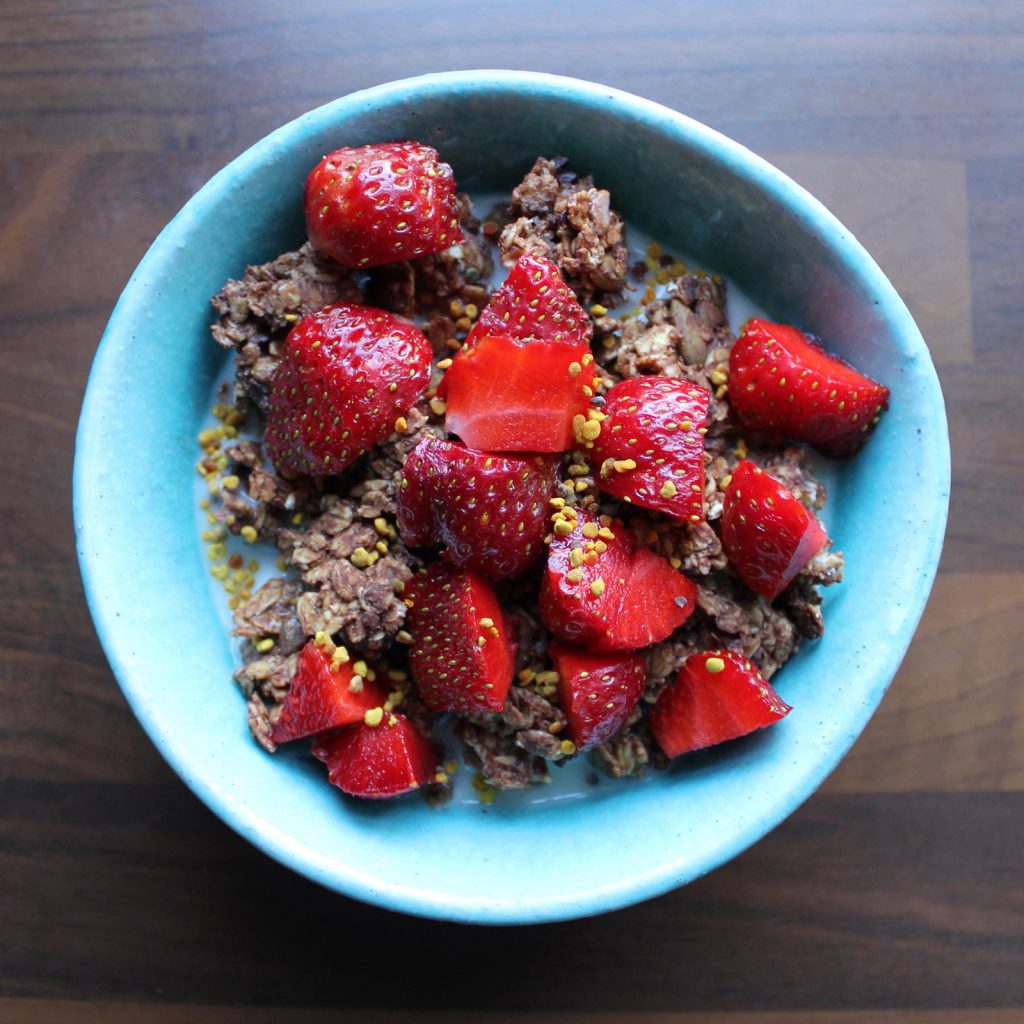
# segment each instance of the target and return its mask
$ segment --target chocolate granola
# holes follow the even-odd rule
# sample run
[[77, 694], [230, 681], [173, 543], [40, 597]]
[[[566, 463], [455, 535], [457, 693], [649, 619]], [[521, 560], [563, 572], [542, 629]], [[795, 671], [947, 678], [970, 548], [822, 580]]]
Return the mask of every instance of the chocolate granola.
[[[643, 709], [652, 703], [691, 653], [715, 647], [742, 652], [770, 679], [798, 649], [802, 640], [822, 636], [821, 588], [842, 580], [843, 555], [825, 548], [773, 603], [752, 593], [731, 570], [718, 536], [723, 483], [743, 457], [765, 468], [809, 508], [821, 509], [826, 495], [802, 447], [749, 448], [728, 406], [728, 360], [734, 338], [729, 329], [724, 281], [702, 273], [693, 274], [655, 248], [640, 265], [645, 289], [631, 312], [609, 312], [633, 287], [623, 219], [611, 207], [609, 193], [570, 169], [563, 158], [539, 158], [513, 191], [509, 207], [482, 228], [466, 196], [459, 199], [465, 241], [443, 252], [354, 274], [306, 244], [227, 282], [211, 301], [218, 316], [211, 330], [216, 343], [236, 351], [232, 404], [219, 407], [222, 426], [207, 434], [202, 472], [213, 492], [208, 513], [214, 528], [277, 547], [282, 575], [255, 589], [251, 569], [231, 561], [221, 578], [232, 595], [236, 636], [244, 640], [242, 663], [235, 676], [247, 699], [249, 724], [256, 741], [272, 753], [271, 729], [288, 691], [300, 647], [319, 635], [390, 672], [418, 726], [429, 730], [433, 718], [407, 683], [402, 585], [422, 565], [423, 551], [408, 551], [397, 534], [395, 508], [399, 477], [406, 458], [425, 432], [444, 437], [443, 406], [431, 390], [398, 424], [394, 433], [338, 477], [285, 479], [272, 468], [259, 439], [239, 440], [237, 427], [247, 419], [261, 436], [271, 382], [287, 333], [302, 316], [332, 302], [366, 302], [420, 322], [439, 362], [456, 350], [490, 295], [488, 284], [496, 256], [507, 266], [525, 251], [553, 258], [583, 302], [593, 303], [594, 353], [601, 370], [597, 395], [620, 379], [651, 374], [689, 380], [708, 389], [712, 397], [705, 441], [705, 522], [683, 524], [601, 495], [601, 508], [620, 515], [641, 541], [699, 584], [698, 610], [670, 638], [647, 649], [648, 684], [643, 700], [620, 733], [591, 752], [592, 763], [613, 777], [636, 775], [666, 762], [648, 730]], [[575, 753], [561, 734], [566, 724], [547, 650], [550, 636], [537, 618], [533, 589], [512, 583], [501, 592], [517, 631], [517, 675], [500, 714], [464, 716], [455, 728], [466, 762], [478, 770], [483, 784], [499, 789], [524, 789], [550, 779], [550, 766], [563, 763]], [[582, 451], [565, 453], [559, 495], [569, 504], [596, 508], [595, 472]], [[222, 533], [210, 533], [211, 545], [221, 544]]]

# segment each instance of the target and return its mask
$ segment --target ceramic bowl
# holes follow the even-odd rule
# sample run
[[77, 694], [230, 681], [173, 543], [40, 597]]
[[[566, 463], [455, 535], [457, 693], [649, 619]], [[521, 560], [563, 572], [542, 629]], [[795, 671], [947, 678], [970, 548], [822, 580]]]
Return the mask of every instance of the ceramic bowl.
[[[594, 914], [649, 898], [700, 876], [749, 847], [802, 803], [843, 757], [877, 706], [907, 649], [936, 572], [947, 510], [950, 452], [942, 398], [926, 345], [899, 296], [855, 238], [815, 198], [747, 149], [673, 110], [600, 85], [542, 74], [485, 71], [439, 74], [388, 84], [330, 102], [270, 134], [226, 167], [192, 198], [155, 241], [117, 303], [92, 369], [78, 432], [74, 487], [79, 559], [96, 628], [125, 696], [156, 746], [188, 785], [228, 824], [275, 859], [332, 889], [374, 904], [415, 914], [468, 922], [538, 922]], [[804, 647], [776, 680], [794, 710], [783, 723], [756, 736], [685, 760], [643, 782], [564, 792], [559, 799], [432, 808], [416, 797], [387, 804], [359, 804], [338, 794], [312, 759], [267, 756], [247, 735], [242, 696], [230, 680], [237, 656], [214, 603], [194, 507], [195, 437], [226, 356], [209, 340], [210, 297], [227, 278], [302, 242], [301, 182], [323, 153], [339, 146], [410, 137], [434, 145], [455, 169], [461, 189], [508, 192], [537, 154], [563, 154], [609, 189], [626, 220], [736, 284], [771, 317], [801, 325], [892, 389], [891, 409], [859, 458], [834, 467], [827, 524], [847, 559], [846, 580], [826, 595], [827, 636]]]

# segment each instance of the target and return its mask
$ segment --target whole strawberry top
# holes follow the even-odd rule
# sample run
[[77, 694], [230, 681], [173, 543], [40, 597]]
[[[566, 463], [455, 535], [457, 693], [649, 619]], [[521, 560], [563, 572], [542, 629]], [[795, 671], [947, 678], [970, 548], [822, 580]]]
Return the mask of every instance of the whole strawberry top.
[[430, 436], [422, 438], [404, 465], [397, 500], [398, 527], [403, 540], [411, 546], [440, 543], [445, 557], [453, 564], [494, 579], [514, 577], [526, 571], [544, 552], [543, 539], [548, 526], [549, 503], [557, 482], [557, 461], [549, 456], [493, 455]]
[[336, 474], [394, 431], [396, 420], [413, 406], [428, 385], [432, 352], [429, 342], [415, 326], [383, 310], [355, 304], [335, 304], [304, 317], [288, 335], [282, 358], [272, 381], [266, 437], [269, 454], [279, 472], [319, 476]]
[[314, 246], [348, 268], [365, 268], [413, 258], [443, 250], [464, 239], [459, 224], [453, 171], [432, 148], [410, 140], [338, 149], [326, 155], [307, 177], [304, 193], [304, 207], [308, 236]]

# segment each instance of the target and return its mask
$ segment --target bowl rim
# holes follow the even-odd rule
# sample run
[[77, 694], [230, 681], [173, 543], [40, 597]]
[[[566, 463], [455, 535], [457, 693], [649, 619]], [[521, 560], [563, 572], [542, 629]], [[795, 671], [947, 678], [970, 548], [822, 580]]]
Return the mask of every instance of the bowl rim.
[[[464, 923], [525, 924], [588, 916], [640, 902], [692, 881], [745, 851], [802, 804], [841, 761], [866, 724], [896, 674], [920, 620], [937, 571], [948, 511], [950, 468], [948, 429], [940, 386], [925, 341], [894, 287], [852, 233], [818, 200], [782, 172], [744, 146], [687, 115], [622, 90], [579, 79], [538, 72], [484, 69], [433, 73], [384, 83], [343, 96], [297, 117], [259, 140], [221, 169], [193, 195], [155, 239], [129, 279], [111, 315], [92, 364], [80, 415], [73, 475], [73, 506], [78, 556], [86, 597], [100, 641], [129, 706], [163, 757], [195, 794], [231, 828], [283, 865], [337, 892], [398, 911]], [[305, 849], [257, 815], [240, 806], [216, 782], [189, 771], [188, 757], [159, 724], [135, 671], [124, 656], [115, 610], [100, 584], [102, 566], [87, 542], [97, 498], [88, 468], [99, 455], [102, 441], [100, 384], [112, 345], [110, 339], [122, 329], [127, 298], [167, 246], [173, 246], [206, 211], [218, 191], [256, 168], [269, 152], [302, 137], [310, 128], [377, 105], [422, 98], [460, 88], [515, 92], [526, 87], [537, 100], [549, 95], [586, 105], [616, 104], [616, 112], [706, 153], [730, 172], [762, 189], [805, 229], [829, 239], [847, 269], [871, 289], [893, 327], [919, 358], [918, 372], [933, 391], [935, 487], [945, 498], [930, 505], [930, 518], [920, 525], [929, 538], [914, 604], [907, 616], [902, 641], [894, 643], [870, 697], [870, 709], [845, 742], [816, 763], [791, 792], [782, 816], [764, 816], [737, 841], [684, 863], [668, 859], [651, 872], [558, 900], [510, 903], [504, 900], [459, 902], [451, 896], [374, 878]]]

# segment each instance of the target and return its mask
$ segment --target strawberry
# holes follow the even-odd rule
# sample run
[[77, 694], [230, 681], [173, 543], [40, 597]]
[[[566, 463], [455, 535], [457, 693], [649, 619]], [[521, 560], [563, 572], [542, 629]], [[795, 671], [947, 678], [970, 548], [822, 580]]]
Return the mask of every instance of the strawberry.
[[304, 317], [289, 333], [281, 360], [272, 380], [266, 435], [268, 450], [277, 470], [292, 474], [331, 475], [339, 472], [393, 431], [396, 419], [411, 408], [428, 385], [432, 352], [430, 343], [415, 326], [387, 312], [356, 304], [335, 304]]
[[640, 376], [622, 381], [611, 388], [601, 409], [600, 433], [592, 442], [591, 457], [600, 470], [596, 481], [600, 489], [624, 500], [665, 513], [677, 519], [699, 522], [703, 520], [704, 464], [703, 432], [708, 414], [710, 395], [705, 388], [683, 380], [649, 376]]
[[888, 403], [889, 390], [829, 353], [803, 333], [790, 326], [753, 319], [747, 323], [730, 353], [729, 394], [731, 405], [745, 426], [777, 440], [783, 438], [809, 443], [831, 458], [847, 457], [859, 450]]
[[366, 720], [313, 740], [312, 754], [328, 766], [330, 782], [349, 795], [373, 799], [384, 799], [408, 793], [434, 780], [440, 759], [438, 750], [432, 742], [421, 734], [403, 714], [382, 712], [379, 718], [370, 711]]
[[721, 538], [724, 551], [738, 574], [753, 591], [772, 601], [828, 541], [827, 535], [815, 516], [782, 485], [749, 461], [742, 461], [735, 470], [725, 491], [721, 529]]
[[585, 417], [593, 391], [595, 372], [589, 341], [592, 330], [589, 318], [562, 279], [556, 265], [544, 258], [525, 253], [514, 265], [502, 287], [496, 291], [478, 319], [441, 384], [438, 393], [447, 399], [447, 427], [470, 445], [486, 451], [561, 452], [572, 445], [575, 417]]
[[442, 564], [435, 564], [406, 583], [403, 593], [408, 609], [406, 628], [413, 638], [409, 658], [413, 678], [423, 700], [434, 711], [477, 712], [496, 712], [502, 709], [514, 670], [515, 654], [509, 626], [491, 585], [476, 573], [458, 570]]
[[646, 684], [648, 670], [641, 654], [594, 654], [556, 643], [550, 646], [549, 652], [559, 676], [558, 688], [559, 704], [567, 717], [567, 733], [579, 751], [604, 743], [621, 729], [640, 700]]
[[279, 743], [306, 737], [360, 721], [366, 711], [383, 703], [388, 695], [371, 680], [356, 676], [351, 666], [346, 663], [335, 664], [323, 648], [310, 640], [300, 652], [297, 668], [271, 736], [274, 742]]
[[545, 625], [561, 639], [597, 651], [635, 650], [666, 638], [688, 618], [696, 606], [697, 587], [660, 556], [644, 548], [637, 548], [633, 533], [607, 517], [598, 518], [588, 512], [567, 507], [556, 514], [540, 596], [539, 610]]
[[433, 543], [444, 544], [443, 555], [455, 566], [474, 570], [490, 578], [508, 578], [522, 574], [541, 554], [547, 525], [548, 505], [557, 481], [557, 462], [552, 456], [494, 456], [449, 441], [425, 436], [409, 456], [403, 469], [397, 504], [398, 528], [405, 543], [411, 546]]
[[575, 419], [583, 420], [593, 392], [595, 370], [589, 348], [550, 341], [519, 342], [501, 335], [486, 335], [458, 353], [446, 375], [447, 427], [467, 444], [486, 451], [528, 451], [546, 453], [562, 452], [573, 445]]
[[520, 341], [549, 341], [588, 346], [592, 333], [591, 320], [562, 278], [557, 266], [547, 258], [525, 253], [516, 261], [502, 286], [494, 292], [466, 339], [465, 345], [471, 347], [481, 338], [488, 335], [500, 335]]
[[682, 666], [677, 677], [660, 695], [649, 715], [650, 727], [658, 744], [669, 758], [743, 736], [778, 721], [791, 710], [749, 660], [728, 649], [692, 654]]
[[415, 142], [405, 141], [339, 149], [325, 156], [306, 178], [304, 193], [304, 210], [309, 239], [315, 247], [348, 268], [366, 268], [438, 252], [464, 239], [459, 223], [453, 171], [432, 148]]

